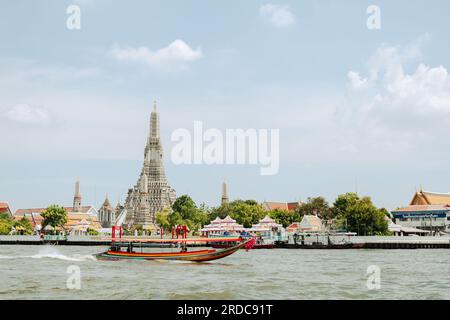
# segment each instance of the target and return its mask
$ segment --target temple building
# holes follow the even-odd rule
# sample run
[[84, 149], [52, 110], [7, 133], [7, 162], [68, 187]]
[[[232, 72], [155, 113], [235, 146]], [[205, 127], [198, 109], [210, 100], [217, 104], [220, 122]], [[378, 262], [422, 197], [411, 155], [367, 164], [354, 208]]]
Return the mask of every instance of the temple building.
[[286, 228], [287, 233], [321, 233], [325, 231], [325, 227], [324, 226], [321, 219], [318, 216], [314, 215], [304, 215], [301, 221], [302, 222], [295, 222]]
[[[82, 198], [80, 190], [80, 182], [76, 180], [75, 187], [75, 192], [72, 206], [63, 208], [67, 211], [67, 222], [64, 226], [64, 230], [70, 234], [82, 235], [87, 234], [88, 229], [92, 229], [100, 232], [101, 226], [98, 217], [98, 213], [94, 206], [88, 205], [82, 205]], [[24, 217], [29, 220], [35, 232], [39, 232], [42, 227], [43, 218], [41, 215], [47, 208], [32, 208], [28, 209], [20, 209], [16, 210], [13, 216], [15, 220], [19, 220]]]
[[391, 212], [396, 224], [404, 228], [414, 229], [425, 234], [436, 234], [449, 231], [450, 221], [450, 193], [440, 193], [421, 190], [414, 194], [410, 203], [408, 206], [396, 209]]
[[234, 236], [238, 236], [246, 230], [243, 226], [239, 224], [233, 219], [229, 215], [223, 219], [221, 219], [218, 217], [212, 221], [209, 225], [205, 225], [200, 231], [203, 237], [211, 237]]
[[120, 204], [120, 200], [117, 204], [115, 208], [112, 206], [108, 198], [108, 196], [107, 195], [102, 206], [100, 207], [99, 212], [99, 218], [102, 228], [110, 228], [114, 225], [116, 224], [116, 220], [122, 211], [124, 207]]
[[276, 223], [276, 221], [268, 216], [267, 216], [261, 220], [256, 224], [253, 224], [251, 228], [245, 230], [253, 236], [258, 236], [262, 238], [266, 244], [273, 244], [277, 241], [282, 241], [286, 239], [286, 229], [280, 224]]
[[160, 137], [160, 122], [155, 103], [153, 111], [151, 112], [149, 134], [144, 151], [144, 160], [142, 170], [135, 186], [129, 189], [125, 203], [126, 215], [125, 223], [129, 225], [140, 225], [146, 228], [151, 228], [155, 226], [156, 214], [166, 208], [170, 208], [176, 199], [176, 192], [169, 185], [165, 175], [163, 160], [163, 149]]
[[265, 201], [262, 205], [265, 210], [267, 211], [278, 210], [282, 210], [291, 212], [295, 211], [298, 207], [302, 205], [302, 202], [298, 201], [299, 202], [279, 202], [269, 201]]
[[432, 192], [420, 190], [420, 191], [416, 192], [413, 197], [411, 201], [410, 205], [450, 205], [450, 193], [442, 193]]

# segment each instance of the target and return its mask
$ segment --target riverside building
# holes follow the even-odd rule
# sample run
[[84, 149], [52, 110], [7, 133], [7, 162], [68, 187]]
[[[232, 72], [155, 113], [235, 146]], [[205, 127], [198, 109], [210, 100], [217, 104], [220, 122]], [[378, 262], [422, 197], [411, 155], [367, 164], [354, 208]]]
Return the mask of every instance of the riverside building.
[[435, 234], [439, 232], [444, 232], [449, 230], [450, 220], [450, 193], [442, 193], [420, 190], [414, 194], [409, 205], [405, 207], [399, 208], [391, 212], [396, 224], [409, 228], [414, 228], [427, 231], [430, 233]]

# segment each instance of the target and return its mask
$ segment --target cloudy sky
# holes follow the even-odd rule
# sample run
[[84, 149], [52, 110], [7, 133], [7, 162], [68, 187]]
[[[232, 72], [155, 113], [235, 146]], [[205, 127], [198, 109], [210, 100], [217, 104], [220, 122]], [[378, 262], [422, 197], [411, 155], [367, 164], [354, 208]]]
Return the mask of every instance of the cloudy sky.
[[[361, 1], [306, 0], [302, 1], [123, 1], [101, 0], [45, 1], [17, 0], [0, 3], [0, 200], [9, 201], [13, 208], [46, 206], [51, 203], [71, 204], [75, 179], [80, 178], [84, 203], [99, 206], [107, 193], [112, 201], [124, 200], [127, 189], [134, 184], [140, 171], [153, 101], [158, 101], [168, 180], [179, 194], [190, 193], [196, 202], [217, 205], [220, 200], [221, 181], [227, 178], [231, 198], [291, 201], [322, 195], [331, 201], [340, 193], [352, 191], [371, 196], [376, 204], [390, 209], [407, 204], [417, 188], [443, 192], [449, 191], [450, 78], [449, 3], [445, 1]], [[170, 152], [174, 145], [170, 138], [172, 132], [182, 127], [192, 131], [195, 120], [203, 121], [205, 128], [280, 129], [280, 171], [274, 176], [261, 176], [258, 165], [173, 165]], [[66, 25], [68, 5], [77, 4], [81, 10], [81, 30], [69, 30]], [[367, 7], [373, 3], [381, 9], [381, 30], [367, 29]]]

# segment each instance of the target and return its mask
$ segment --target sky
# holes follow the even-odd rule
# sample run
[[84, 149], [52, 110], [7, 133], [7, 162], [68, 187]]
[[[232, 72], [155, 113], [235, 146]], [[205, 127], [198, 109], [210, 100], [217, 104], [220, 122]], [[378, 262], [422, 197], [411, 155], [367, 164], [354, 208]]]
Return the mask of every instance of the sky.
[[[214, 206], [220, 203], [222, 181], [226, 178], [231, 199], [255, 199], [259, 201], [305, 201], [308, 197], [323, 196], [331, 202], [341, 193], [354, 191], [371, 197], [376, 205], [392, 209], [408, 204], [417, 188], [444, 193], [449, 191], [450, 80], [449, 1], [420, 1], [366, 1], [356, 0], [236, 1], [143, 1], [82, 0], [62, 1], [0, 0], [0, 201], [8, 201], [13, 209], [46, 206], [53, 203], [71, 206], [76, 179], [80, 179], [83, 203], [99, 207], [107, 194], [112, 202], [123, 201], [129, 188], [135, 184], [141, 169], [153, 102], [157, 100], [165, 158], [166, 176], [178, 195], [189, 194], [196, 202]], [[181, 128], [193, 131], [194, 121], [202, 121], [204, 128], [279, 130], [279, 172], [274, 175], [261, 175], [259, 165], [177, 165], [171, 161], [172, 133]], [[69, 29], [67, 8], [73, 4], [80, 8], [80, 29]], [[380, 29], [369, 29], [367, 7], [375, 4], [380, 10]]]

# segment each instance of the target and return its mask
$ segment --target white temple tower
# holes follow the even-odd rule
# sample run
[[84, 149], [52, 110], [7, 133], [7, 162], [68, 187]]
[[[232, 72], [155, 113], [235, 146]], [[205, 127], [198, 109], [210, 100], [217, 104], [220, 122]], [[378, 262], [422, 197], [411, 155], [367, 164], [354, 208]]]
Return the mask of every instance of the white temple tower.
[[227, 185], [225, 179], [222, 185], [222, 193], [221, 204], [224, 205], [228, 204], [229, 203], [229, 199]]
[[73, 201], [73, 212], [80, 212], [81, 210], [81, 201], [82, 199], [80, 191], [80, 182], [78, 179], [75, 184], [75, 193]]
[[141, 225], [145, 226], [155, 224], [155, 218], [156, 214], [166, 208], [170, 208], [176, 198], [175, 190], [170, 187], [166, 179], [163, 161], [163, 149], [160, 137], [160, 130], [159, 115], [156, 109], [156, 101], [152, 113], [151, 111], [149, 134], [144, 152], [144, 162], [140, 176], [134, 188], [129, 189], [125, 205], [127, 212], [126, 222], [130, 224]]
[[99, 211], [99, 219], [102, 227], [105, 228], [109, 228], [114, 225], [116, 213], [109, 201], [107, 194], [105, 200]]

